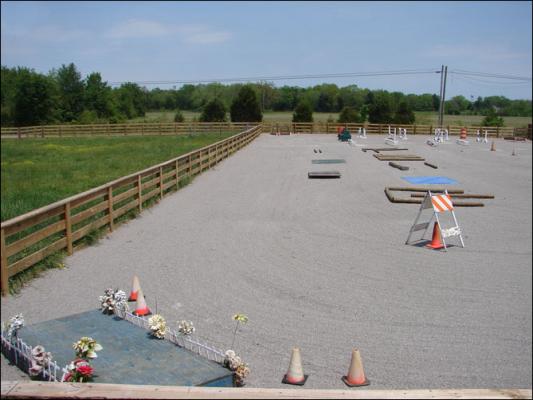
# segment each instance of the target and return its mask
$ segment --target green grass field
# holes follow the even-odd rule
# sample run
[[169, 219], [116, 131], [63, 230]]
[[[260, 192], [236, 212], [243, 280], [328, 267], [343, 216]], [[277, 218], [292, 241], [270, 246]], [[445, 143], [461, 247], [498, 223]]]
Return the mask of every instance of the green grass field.
[[1, 220], [3, 221], [37, 208], [90, 189], [204, 146], [232, 135], [230, 133], [187, 136], [104, 137], [84, 138], [29, 139], [20, 140], [6, 139], [1, 141]]
[[[459, 126], [464, 125], [468, 126], [475, 125], [479, 125], [484, 117], [479, 115], [444, 115], [444, 125], [452, 125]], [[174, 112], [170, 111], [152, 111], [146, 113], [146, 117], [133, 119], [129, 122], [173, 122]], [[290, 123], [292, 120], [292, 112], [265, 112], [263, 120], [266, 122], [273, 122]], [[438, 120], [438, 114], [435, 112], [415, 112], [416, 119], [416, 123], [422, 125], [435, 125]], [[504, 117], [504, 122], [505, 126], [514, 127], [524, 127], [532, 123], [532, 118], [528, 117]], [[338, 117], [338, 113], [314, 113], [313, 117], [316, 122], [326, 122], [330, 116], [335, 122]], [[200, 112], [182, 111], [186, 121], [190, 121], [200, 116]]]

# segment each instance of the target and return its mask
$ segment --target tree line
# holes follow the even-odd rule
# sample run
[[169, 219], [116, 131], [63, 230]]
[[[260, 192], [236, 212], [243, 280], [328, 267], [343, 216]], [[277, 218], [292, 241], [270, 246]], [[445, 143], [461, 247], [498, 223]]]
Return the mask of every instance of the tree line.
[[[439, 95], [427, 93], [418, 95], [367, 89], [352, 85], [340, 87], [334, 84], [323, 84], [305, 88], [293, 86], [277, 87], [268, 82], [243, 84], [239, 83], [225, 85], [218, 83], [192, 85], [186, 84], [179, 88], [163, 89], [157, 88], [149, 90], [131, 82], [113, 88], [103, 80], [100, 73], [94, 72], [83, 78], [74, 64], [69, 63], [44, 75], [26, 67], [1, 67], [1, 126], [19, 126], [58, 123], [117, 123], [144, 116], [147, 110], [175, 110], [175, 122], [184, 121], [180, 110], [201, 111], [199, 121], [224, 121], [229, 118], [233, 121], [261, 121], [263, 111], [293, 111], [293, 122], [312, 122], [312, 112], [339, 113], [338, 122], [402, 123], [410, 124], [415, 122], [414, 111], [437, 111], [440, 103]], [[445, 113], [450, 114], [485, 115], [500, 124], [502, 116], [519, 116], [532, 117], [532, 100], [511, 100], [501, 96], [493, 96], [468, 100], [463, 96], [456, 96], [445, 102]]]

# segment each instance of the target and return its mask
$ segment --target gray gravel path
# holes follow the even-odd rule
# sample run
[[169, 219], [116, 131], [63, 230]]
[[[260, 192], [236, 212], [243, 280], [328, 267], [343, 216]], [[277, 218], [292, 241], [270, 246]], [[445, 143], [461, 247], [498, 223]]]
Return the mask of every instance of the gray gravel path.
[[[21, 311], [28, 322], [38, 322], [94, 308], [103, 289], [115, 285], [129, 291], [133, 274], [138, 274], [149, 305], [165, 316], [172, 327], [179, 318], [194, 321], [198, 335], [224, 350], [231, 345], [234, 323], [230, 317], [240, 311], [250, 319], [238, 332], [234, 348], [253, 370], [247, 382], [250, 387], [281, 387], [293, 345], [301, 348], [304, 372], [310, 375], [305, 388], [346, 388], [339, 378], [347, 372], [352, 347], [358, 347], [372, 388], [531, 388], [532, 384], [532, 243], [532, 143], [512, 143], [497, 139], [495, 152], [489, 151], [490, 144], [475, 144], [465, 147], [451, 143], [432, 148], [424, 144], [426, 137], [409, 138], [405, 144], [411, 154], [419, 154], [440, 167], [436, 171], [418, 162], [404, 163], [412, 167], [405, 172], [394, 169], [357, 147], [337, 142], [335, 135], [261, 136], [246, 148], [195, 179], [192, 184], [153, 207], [94, 246], [78, 252], [66, 260], [67, 269], [51, 271], [25, 288], [20, 296], [1, 299], [3, 320]], [[493, 193], [497, 199], [485, 201], [484, 208], [458, 208], [456, 213], [465, 234], [466, 248], [455, 247], [445, 253], [403, 244], [419, 206], [388, 203], [383, 191], [386, 185], [409, 186], [399, 177], [407, 175], [443, 175], [460, 181], [457, 186], [471, 193]], [[307, 171], [339, 170], [343, 178], [330, 180], [307, 180]], [[19, 373], [2, 359], [2, 379], [19, 379]], [[345, 158], [347, 164], [310, 164], [316, 158]], [[384, 147], [383, 137], [373, 136], [357, 142]], [[314, 154], [313, 148], [322, 148], [323, 154]], [[518, 156], [510, 156], [514, 146]]]

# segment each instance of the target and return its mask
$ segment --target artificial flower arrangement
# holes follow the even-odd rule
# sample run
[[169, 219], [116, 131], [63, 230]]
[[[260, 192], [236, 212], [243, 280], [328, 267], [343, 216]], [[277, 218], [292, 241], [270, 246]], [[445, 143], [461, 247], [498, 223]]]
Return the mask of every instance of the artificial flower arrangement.
[[237, 357], [233, 350], [227, 350], [225, 356], [224, 365], [228, 368], [235, 373], [234, 378], [234, 382], [236, 386], [244, 386], [244, 379], [249, 375], [250, 371], [248, 364], [244, 363], [238, 355]]
[[17, 336], [18, 330], [22, 328], [23, 327], [25, 322], [22, 314], [18, 314], [13, 317], [12, 317], [7, 325], [7, 331], [8, 329], [7, 336], [10, 338], [16, 338]]
[[68, 371], [64, 378], [64, 381], [69, 382], [87, 382], [92, 380], [94, 369], [95, 368], [91, 367], [88, 361], [80, 358], [78, 358], [70, 363], [67, 367]]
[[178, 330], [181, 334], [186, 336], [190, 335], [195, 332], [195, 328], [193, 325], [192, 321], [189, 321], [183, 320], [178, 322]]
[[44, 368], [47, 367], [52, 360], [52, 356], [50, 352], [46, 352], [44, 347], [40, 345], [33, 347], [31, 354], [31, 366], [29, 369], [29, 374], [31, 377], [35, 377], [41, 374]]
[[72, 345], [76, 353], [77, 358], [68, 365], [67, 366], [67, 373], [64, 378], [64, 381], [69, 382], [87, 382], [93, 379], [94, 369], [89, 363], [89, 359], [97, 358], [96, 352], [102, 350], [102, 346], [96, 342], [92, 337], [83, 337]]
[[160, 315], [156, 314], [154, 315], [148, 319], [149, 327], [150, 325], [151, 334], [155, 337], [159, 339], [163, 339], [165, 335], [167, 329], [166, 326], [166, 322], [164, 318]]
[[125, 310], [129, 309], [127, 302], [127, 296], [125, 292], [121, 290], [109, 288], [104, 291], [104, 295], [99, 297], [99, 300], [101, 304], [102, 313], [110, 315], [115, 313], [117, 309]]
[[102, 350], [102, 346], [93, 339], [89, 337], [82, 337], [81, 339], [73, 344], [73, 347], [76, 352], [76, 357], [87, 360], [89, 358], [97, 358], [96, 352]]

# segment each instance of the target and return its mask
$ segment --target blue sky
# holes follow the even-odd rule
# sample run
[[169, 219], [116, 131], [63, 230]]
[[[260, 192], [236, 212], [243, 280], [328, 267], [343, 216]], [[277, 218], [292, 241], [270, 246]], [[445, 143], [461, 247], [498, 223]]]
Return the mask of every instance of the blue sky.
[[[83, 75], [97, 70], [107, 82], [198, 80], [202, 79], [401, 70], [438, 70], [443, 63], [451, 69], [510, 74], [531, 77], [532, 63], [532, 2], [194, 2], [27, 2], [1, 1], [1, 64], [9, 66], [26, 66], [45, 73], [66, 63], [74, 62]], [[276, 81], [276, 85], [308, 86], [324, 82], [411, 93], [439, 93], [439, 74], [410, 76], [362, 77]], [[447, 98], [459, 94], [470, 96], [504, 95], [510, 98], [532, 98], [531, 82], [504, 81], [491, 78], [467, 77], [450, 73], [448, 77]]]

